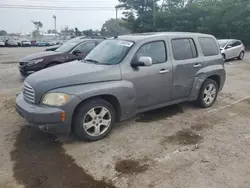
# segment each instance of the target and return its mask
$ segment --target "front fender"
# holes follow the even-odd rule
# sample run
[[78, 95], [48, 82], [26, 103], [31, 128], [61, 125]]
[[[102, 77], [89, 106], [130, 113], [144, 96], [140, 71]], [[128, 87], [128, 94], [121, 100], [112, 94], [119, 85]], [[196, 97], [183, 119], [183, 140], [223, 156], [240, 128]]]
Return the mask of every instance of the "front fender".
[[67, 93], [73, 95], [77, 95], [81, 100], [81, 102], [87, 99], [94, 97], [105, 95], [110, 95], [116, 98], [118, 101], [120, 105], [121, 112], [121, 116], [120, 120], [123, 120], [128, 118], [134, 115], [136, 111], [136, 105], [135, 101], [136, 95], [134, 87], [132, 83], [127, 81], [121, 80], [117, 80], [119, 81], [109, 81], [79, 85], [71, 86], [57, 89], [56, 88], [57, 92], [62, 92]]
[[212, 76], [219, 76], [220, 80], [220, 86], [219, 90], [221, 90], [224, 85], [225, 81], [226, 75], [224, 67], [224, 65], [220, 64], [222, 65], [213, 65], [206, 67], [203, 68], [198, 71], [194, 80], [192, 90], [190, 95], [190, 99], [188, 100], [195, 100], [197, 99], [201, 88], [203, 84], [206, 79]]

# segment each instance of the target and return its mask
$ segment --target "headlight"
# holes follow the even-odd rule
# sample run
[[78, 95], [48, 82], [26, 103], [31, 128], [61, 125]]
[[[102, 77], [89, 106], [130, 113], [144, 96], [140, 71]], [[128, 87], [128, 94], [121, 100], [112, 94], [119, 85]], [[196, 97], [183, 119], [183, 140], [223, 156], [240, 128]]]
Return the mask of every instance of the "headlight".
[[28, 66], [34, 65], [38, 63], [43, 61], [43, 59], [35, 59], [37, 60], [32, 60], [28, 62]]
[[67, 103], [69, 99], [69, 95], [68, 95], [64, 93], [50, 93], [46, 94], [43, 96], [42, 103], [46, 105], [57, 106], [61, 106]]

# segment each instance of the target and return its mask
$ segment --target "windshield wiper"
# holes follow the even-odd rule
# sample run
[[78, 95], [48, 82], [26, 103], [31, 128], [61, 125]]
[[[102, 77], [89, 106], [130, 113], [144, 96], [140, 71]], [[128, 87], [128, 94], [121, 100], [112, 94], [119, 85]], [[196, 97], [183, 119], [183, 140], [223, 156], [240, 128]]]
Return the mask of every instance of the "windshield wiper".
[[88, 62], [92, 62], [96, 64], [103, 65], [112, 65], [108, 63], [102, 63], [104, 62], [100, 63], [99, 61], [92, 59], [83, 59], [82, 62], [83, 60], [86, 64], [87, 60]]
[[85, 59], [85, 61], [87, 61], [92, 62], [96, 64], [100, 64], [100, 62], [96, 60], [92, 59]]

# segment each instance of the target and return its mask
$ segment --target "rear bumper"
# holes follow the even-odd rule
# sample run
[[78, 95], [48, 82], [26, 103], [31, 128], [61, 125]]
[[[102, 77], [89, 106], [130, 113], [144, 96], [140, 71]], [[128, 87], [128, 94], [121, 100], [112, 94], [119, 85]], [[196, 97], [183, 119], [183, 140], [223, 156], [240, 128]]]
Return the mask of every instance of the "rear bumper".
[[62, 117], [62, 113], [65, 113], [65, 111], [59, 108], [46, 106], [40, 106], [26, 102], [23, 97], [22, 93], [17, 96], [16, 101], [16, 110], [19, 115], [29, 122], [36, 125], [32, 125], [39, 128], [43, 131], [60, 134], [69, 133], [71, 130], [71, 118], [66, 118], [63, 122]]

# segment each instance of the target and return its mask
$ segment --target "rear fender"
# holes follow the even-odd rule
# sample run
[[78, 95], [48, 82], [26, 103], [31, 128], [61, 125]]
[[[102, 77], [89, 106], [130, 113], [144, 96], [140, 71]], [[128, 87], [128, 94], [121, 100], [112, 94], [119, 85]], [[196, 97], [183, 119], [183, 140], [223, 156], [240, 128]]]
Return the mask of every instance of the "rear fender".
[[197, 100], [201, 88], [206, 79], [214, 75], [219, 76], [220, 80], [220, 86], [219, 90], [221, 90], [225, 82], [226, 73], [225, 72], [224, 65], [220, 64], [222, 65], [214, 65], [206, 67], [203, 68], [198, 71], [194, 80], [192, 88], [189, 99], [190, 101], [195, 100]]

